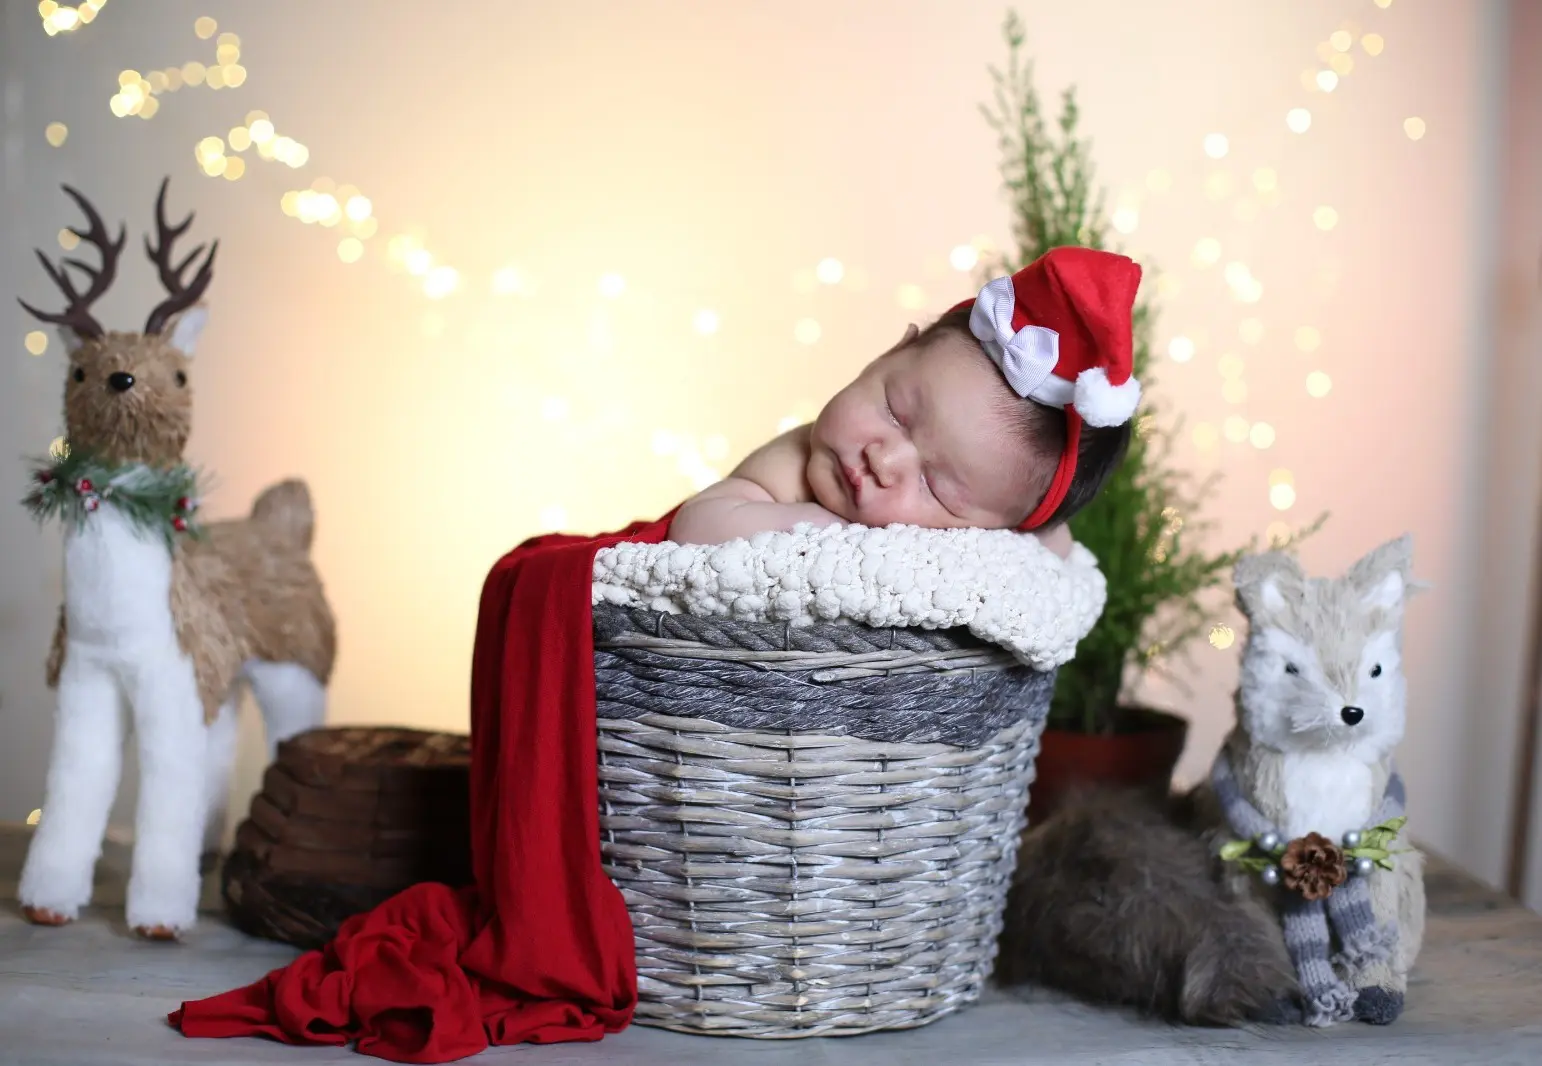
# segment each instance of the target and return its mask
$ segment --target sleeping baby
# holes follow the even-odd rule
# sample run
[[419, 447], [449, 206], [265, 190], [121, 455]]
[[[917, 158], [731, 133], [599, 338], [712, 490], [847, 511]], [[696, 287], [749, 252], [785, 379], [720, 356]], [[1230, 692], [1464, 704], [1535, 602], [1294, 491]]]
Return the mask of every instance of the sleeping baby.
[[977, 297], [951, 309], [922, 331], [911, 325], [898, 343], [872, 361], [825, 405], [813, 423], [792, 429], [756, 449], [724, 479], [685, 501], [672, 520], [668, 538], [678, 543], [716, 543], [806, 523], [1014, 529], [1031, 532], [1063, 558], [1072, 548], [1066, 520], [1091, 501], [1123, 458], [1140, 387], [1131, 375], [1132, 309], [1141, 269], [1127, 257], [1086, 248], [1064, 247], [1052, 250], [1014, 275], [989, 282]]

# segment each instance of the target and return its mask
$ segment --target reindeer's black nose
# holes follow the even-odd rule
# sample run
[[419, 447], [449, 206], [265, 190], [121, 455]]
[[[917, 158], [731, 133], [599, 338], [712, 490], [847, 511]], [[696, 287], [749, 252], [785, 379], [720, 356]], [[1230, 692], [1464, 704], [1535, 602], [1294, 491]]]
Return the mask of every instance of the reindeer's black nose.
[[1354, 706], [1346, 706], [1341, 709], [1340, 714], [1343, 721], [1348, 725], [1353, 726], [1358, 724], [1363, 718], [1365, 713], [1362, 708]]
[[135, 379], [132, 374], [120, 371], [110, 374], [107, 379], [110, 387], [117, 392], [125, 392], [134, 386]]

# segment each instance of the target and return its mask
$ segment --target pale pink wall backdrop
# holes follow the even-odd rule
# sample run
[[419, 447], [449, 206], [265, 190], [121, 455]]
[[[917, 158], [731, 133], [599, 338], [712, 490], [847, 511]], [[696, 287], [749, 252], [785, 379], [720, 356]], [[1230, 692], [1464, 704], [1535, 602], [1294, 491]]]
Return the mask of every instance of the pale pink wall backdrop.
[[[468, 656], [480, 582], [492, 560], [523, 537], [549, 527], [605, 528], [661, 511], [828, 395], [904, 329], [971, 293], [973, 279], [950, 262], [956, 247], [1009, 239], [993, 137], [975, 108], [991, 91], [986, 66], [1003, 60], [1000, 3], [644, 2], [474, 5], [111, 1], [90, 26], [48, 38], [30, 4], [6, 7], [6, 292], [47, 293], [28, 252], [72, 220], [57, 183], [77, 183], [111, 215], [144, 226], [160, 176], [222, 248], [199, 369], [194, 457], [219, 474], [210, 510], [235, 514], [265, 482], [297, 472], [310, 480], [321, 511], [317, 555], [342, 621], [332, 720], [465, 729]], [[1027, 2], [1019, 5], [1046, 102], [1074, 83], [1123, 242], [1161, 278], [1157, 399], [1186, 420], [1177, 454], [1187, 468], [1224, 475], [1211, 507], [1216, 548], [1330, 511], [1329, 525], [1301, 553], [1310, 568], [1336, 571], [1381, 540], [1412, 530], [1420, 574], [1435, 584], [1409, 616], [1410, 730], [1403, 757], [1422, 838], [1497, 878], [1506, 812], [1511, 708], [1471, 700], [1485, 441], [1500, 119], [1503, 5], [1326, 0], [1310, 3]], [[40, 803], [49, 707], [40, 676], [58, 589], [58, 537], [0, 509], [4, 553], [0, 818], [18, 818]], [[43, 449], [58, 431], [59, 350], [25, 354], [28, 319], [4, 310], [7, 454]], [[1228, 723], [1236, 652], [1200, 644], [1182, 672], [1192, 692], [1155, 684], [1141, 694], [1194, 718], [1184, 778], [1201, 773]], [[194, 35], [199, 15], [239, 37], [240, 87], [160, 93], [152, 119], [111, 113], [121, 74], [213, 61], [218, 40]], [[306, 225], [282, 212], [281, 198], [323, 179], [357, 187], [379, 224], [357, 263], [338, 256], [346, 226]], [[204, 176], [194, 148], [243, 124], [254, 108], [309, 150], [300, 169], [224, 146], [247, 165], [240, 180]], [[154, 293], [146, 263], [133, 261], [106, 306], [119, 322], [136, 326]], [[409, 234], [433, 261], [420, 277], [391, 259], [390, 241]], [[59, 148], [44, 137], [54, 120], [70, 130]], [[1308, 392], [1314, 371], [1332, 383], [1324, 397]], [[1286, 118], [1297, 107], [1311, 114], [1303, 133]]]

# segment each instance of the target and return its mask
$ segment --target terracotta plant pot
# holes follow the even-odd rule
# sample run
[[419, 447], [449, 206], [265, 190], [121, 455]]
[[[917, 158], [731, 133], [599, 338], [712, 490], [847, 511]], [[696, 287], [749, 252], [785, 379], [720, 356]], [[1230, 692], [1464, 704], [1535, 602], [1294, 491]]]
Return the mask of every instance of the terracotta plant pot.
[[1155, 798], [1164, 797], [1170, 789], [1173, 772], [1186, 744], [1188, 721], [1176, 715], [1146, 707], [1125, 706], [1117, 709], [1114, 717], [1115, 731], [1104, 734], [1091, 734], [1078, 731], [1047, 727], [1042, 736], [1035, 781], [1030, 790], [1029, 824], [1041, 823], [1059, 804], [1067, 791], [1082, 785], [1104, 785], [1148, 790]]

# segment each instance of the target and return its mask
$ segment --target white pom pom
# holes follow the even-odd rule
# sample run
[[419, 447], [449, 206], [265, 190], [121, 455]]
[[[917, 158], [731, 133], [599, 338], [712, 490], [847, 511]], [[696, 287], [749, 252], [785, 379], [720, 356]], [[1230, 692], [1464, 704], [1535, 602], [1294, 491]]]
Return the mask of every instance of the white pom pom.
[[1141, 392], [1139, 382], [1132, 377], [1122, 384], [1116, 386], [1109, 382], [1106, 370], [1100, 366], [1080, 372], [1076, 380], [1073, 404], [1080, 417], [1089, 425], [1102, 427], [1119, 425], [1128, 421], [1137, 408]]

